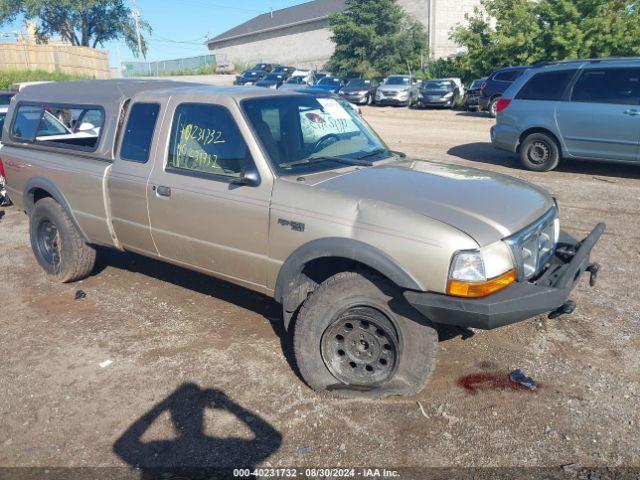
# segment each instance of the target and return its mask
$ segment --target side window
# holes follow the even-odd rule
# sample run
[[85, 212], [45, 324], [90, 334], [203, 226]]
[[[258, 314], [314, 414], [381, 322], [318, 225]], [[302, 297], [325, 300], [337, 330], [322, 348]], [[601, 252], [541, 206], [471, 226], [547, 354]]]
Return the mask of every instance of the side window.
[[508, 72], [503, 72], [499, 73], [494, 76], [494, 80], [499, 81], [512, 82], [516, 79], [518, 75], [518, 71], [506, 71]]
[[614, 68], [610, 69], [590, 69], [584, 70], [573, 88], [572, 101], [581, 102], [638, 105], [640, 104], [640, 69], [633, 69]]
[[120, 158], [124, 160], [145, 163], [148, 161], [155, 128], [160, 107], [158, 104], [140, 103], [135, 103], [131, 108], [124, 135], [120, 152]]
[[15, 119], [12, 127], [11, 134], [16, 139], [32, 141], [35, 136], [39, 126], [43, 111], [42, 107], [36, 106], [21, 106], [16, 110]]
[[235, 122], [229, 111], [224, 107], [207, 104], [182, 104], [177, 107], [174, 117], [171, 135], [167, 170], [179, 173], [216, 175], [234, 177], [239, 177], [249, 157], [249, 151]]
[[575, 74], [576, 70], [564, 70], [559, 71], [539, 73], [533, 76], [518, 93], [516, 98], [524, 100], [547, 100], [552, 101], [561, 99], [567, 86]]
[[17, 109], [11, 133], [14, 138], [32, 142], [91, 151], [97, 147], [104, 122], [104, 114], [101, 109], [93, 107], [68, 107], [44, 104], [46, 105], [27, 105], [21, 106]]

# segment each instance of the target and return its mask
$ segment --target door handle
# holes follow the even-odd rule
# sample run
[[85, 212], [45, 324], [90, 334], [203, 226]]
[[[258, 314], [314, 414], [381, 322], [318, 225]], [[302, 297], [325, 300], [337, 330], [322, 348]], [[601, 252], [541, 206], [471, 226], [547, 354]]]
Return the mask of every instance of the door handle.
[[626, 115], [632, 116], [636, 116], [640, 115], [640, 111], [636, 109], [629, 109], [623, 112]]
[[171, 188], [166, 186], [157, 186], [159, 187], [154, 187], [158, 196], [166, 197], [170, 197], [171, 195]]

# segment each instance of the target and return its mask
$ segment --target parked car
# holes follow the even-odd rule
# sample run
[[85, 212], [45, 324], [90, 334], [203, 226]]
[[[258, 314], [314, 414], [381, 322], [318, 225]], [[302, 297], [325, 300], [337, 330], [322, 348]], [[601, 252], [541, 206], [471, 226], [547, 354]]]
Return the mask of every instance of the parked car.
[[259, 87], [278, 89], [285, 81], [286, 77], [284, 74], [274, 73], [270, 73], [254, 84]]
[[507, 88], [523, 74], [530, 67], [526, 66], [518, 66], [516, 67], [509, 67], [498, 70], [492, 73], [480, 87], [480, 97], [479, 101], [480, 109], [484, 111], [488, 111], [491, 117], [495, 118], [497, 113], [496, 109], [498, 100]]
[[266, 73], [260, 71], [252, 70], [247, 70], [240, 75], [235, 77], [234, 85], [246, 86], [253, 85], [257, 82], [261, 80], [266, 74]]
[[13, 97], [17, 93], [14, 91], [0, 91], [0, 107], [9, 105], [10, 102]]
[[418, 100], [418, 84], [416, 80], [409, 75], [391, 75], [385, 79], [383, 83], [378, 88], [375, 95], [375, 104], [380, 105], [411, 106]]
[[289, 78], [297, 69], [294, 67], [281, 66], [277, 66], [273, 68], [273, 70], [269, 73], [276, 74], [281, 74], [286, 77], [284, 78]]
[[348, 101], [352, 103], [368, 105], [372, 103], [379, 84], [376, 80], [368, 79], [351, 79], [339, 92], [339, 94]]
[[336, 77], [327, 77], [322, 78], [315, 83], [314, 88], [337, 94], [344, 85], [344, 81], [340, 78]]
[[[434, 371], [438, 341], [437, 324], [492, 329], [552, 311], [554, 315], [570, 313], [575, 305], [567, 300], [582, 273], [590, 272], [594, 281], [597, 265], [590, 262], [590, 252], [606, 228], [600, 223], [581, 243], [561, 231], [556, 201], [541, 188], [501, 174], [451, 164], [423, 161], [392, 152], [346, 101], [326, 93], [285, 93], [253, 88], [233, 89], [175, 82], [111, 80], [44, 85], [24, 90], [9, 107], [2, 151], [10, 194], [19, 209], [28, 213], [31, 244], [38, 263], [52, 279], [68, 283], [85, 278], [94, 268], [97, 246], [128, 250], [207, 274], [274, 298], [283, 308], [283, 330], [293, 334], [293, 351], [300, 374], [313, 389], [326, 394], [375, 398], [418, 393]], [[104, 111], [104, 126], [92, 147], [41, 141], [38, 133], [45, 112], [63, 110], [71, 103], [77, 108]]]
[[461, 96], [459, 88], [453, 80], [447, 79], [426, 80], [421, 86], [419, 92], [419, 96], [416, 104], [423, 107], [427, 106], [434, 107], [434, 106], [443, 107], [454, 108], [457, 104]]
[[252, 67], [248, 70], [255, 71], [256, 71], [264, 74], [269, 73], [276, 67], [272, 64], [268, 63], [257, 63]]
[[474, 80], [466, 91], [463, 97], [463, 104], [466, 110], [479, 110], [480, 108], [479, 102], [481, 86], [486, 82], [486, 77], [481, 79]]
[[639, 141], [640, 131], [640, 59], [601, 59], [556, 63], [529, 70], [505, 91], [497, 105], [497, 122], [490, 132], [493, 146], [519, 154], [522, 164], [530, 170], [539, 171], [553, 170], [563, 158], [594, 160], [606, 160], [636, 163], [640, 161]]
[[295, 90], [313, 85], [313, 78], [311, 73], [309, 76], [294, 75], [287, 79], [279, 88], [281, 90]]
[[[4, 168], [0, 159], [0, 206], [10, 205], [11, 203], [6, 190], [6, 182]], [[0, 108], [0, 132], [2, 131], [9, 106], [3, 105]], [[0, 96], [0, 100], [4, 98], [4, 96]], [[0, 142], [0, 148], [2, 145], [1, 140]]]

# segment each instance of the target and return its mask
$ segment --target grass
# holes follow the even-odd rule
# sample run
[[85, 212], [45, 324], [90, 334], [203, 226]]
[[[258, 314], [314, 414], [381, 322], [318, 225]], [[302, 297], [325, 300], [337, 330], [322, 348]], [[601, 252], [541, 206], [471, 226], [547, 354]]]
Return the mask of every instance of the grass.
[[81, 80], [91, 78], [56, 72], [49, 72], [41, 70], [15, 70], [11, 71], [0, 71], [0, 90], [6, 90], [16, 83], [38, 81], [66, 81]]

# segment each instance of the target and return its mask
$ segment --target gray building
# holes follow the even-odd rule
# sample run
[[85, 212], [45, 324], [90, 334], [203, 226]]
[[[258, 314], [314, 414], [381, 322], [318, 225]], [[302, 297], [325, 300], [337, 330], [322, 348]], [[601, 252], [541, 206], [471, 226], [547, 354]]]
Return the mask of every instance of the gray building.
[[[304, 67], [321, 69], [335, 51], [328, 25], [328, 15], [345, 10], [345, 0], [316, 0], [306, 3], [260, 15], [217, 36], [207, 42], [210, 52], [216, 55], [219, 62], [230, 62], [240, 66], [262, 61]], [[428, 32], [432, 58], [438, 58], [454, 55], [460, 51], [459, 47], [449, 40], [449, 32], [455, 25], [464, 21], [465, 14], [472, 12], [475, 7], [480, 5], [480, 0], [396, 0], [406, 11], [424, 24]]]

